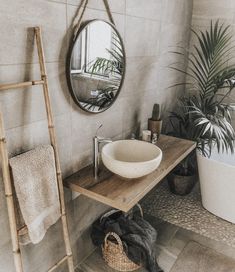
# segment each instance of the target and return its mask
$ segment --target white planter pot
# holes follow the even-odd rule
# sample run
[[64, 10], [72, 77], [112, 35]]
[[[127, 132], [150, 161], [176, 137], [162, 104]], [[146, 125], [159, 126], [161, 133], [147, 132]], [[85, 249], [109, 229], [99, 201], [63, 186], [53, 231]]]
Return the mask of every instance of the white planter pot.
[[206, 158], [197, 152], [197, 158], [201, 191], [202, 197], [202, 203], [205, 209], [214, 214], [230, 222], [235, 223], [235, 154], [218, 154], [216, 150], [214, 150], [210, 158]]

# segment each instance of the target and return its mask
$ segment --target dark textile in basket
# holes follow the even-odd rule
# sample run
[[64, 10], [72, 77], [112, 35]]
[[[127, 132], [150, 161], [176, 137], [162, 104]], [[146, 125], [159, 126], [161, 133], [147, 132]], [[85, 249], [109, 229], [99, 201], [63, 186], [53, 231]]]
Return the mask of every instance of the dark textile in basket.
[[105, 235], [109, 232], [114, 232], [119, 235], [123, 243], [124, 248], [125, 252], [130, 260], [137, 264], [141, 264], [150, 272], [163, 272], [159, 267], [156, 261], [154, 246], [155, 241], [156, 243], [157, 234], [156, 230], [145, 220], [141, 217], [135, 214], [133, 216], [124, 214], [124, 213], [120, 211], [107, 217], [102, 218], [102, 220], [98, 219], [93, 225], [91, 236], [93, 243], [97, 246], [101, 246], [103, 243]]

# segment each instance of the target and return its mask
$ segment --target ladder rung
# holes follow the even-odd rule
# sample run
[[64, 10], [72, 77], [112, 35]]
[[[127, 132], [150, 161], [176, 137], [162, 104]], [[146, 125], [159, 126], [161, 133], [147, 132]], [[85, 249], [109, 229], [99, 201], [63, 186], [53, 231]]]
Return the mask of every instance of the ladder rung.
[[65, 255], [67, 256], [65, 256], [58, 262], [52, 267], [48, 270], [48, 272], [52, 272], [53, 271], [57, 268], [64, 262], [68, 259], [69, 256]]
[[36, 80], [34, 81], [30, 81], [17, 83], [3, 84], [0, 85], [0, 91], [4, 90], [13, 89], [25, 87], [36, 85], [41, 85], [45, 82], [42, 80]]

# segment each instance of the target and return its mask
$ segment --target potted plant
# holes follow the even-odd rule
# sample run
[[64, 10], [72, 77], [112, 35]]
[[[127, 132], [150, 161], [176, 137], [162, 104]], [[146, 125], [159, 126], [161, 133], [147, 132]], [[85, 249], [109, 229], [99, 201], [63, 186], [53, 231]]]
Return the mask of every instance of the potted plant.
[[[218, 198], [212, 196], [219, 196], [221, 189], [226, 190], [221, 184], [223, 180], [218, 183], [213, 182], [211, 177], [209, 164], [211, 153], [215, 151], [219, 153], [226, 152], [234, 152], [235, 133], [231, 123], [229, 97], [235, 86], [235, 66], [232, 62], [234, 51], [234, 47], [232, 44], [232, 35], [229, 27], [216, 21], [215, 23], [211, 22], [209, 30], [197, 32], [193, 31], [198, 43], [193, 46], [193, 51], [189, 53], [174, 52], [174, 53], [186, 56], [188, 60], [188, 67], [186, 72], [173, 66], [172, 68], [187, 75], [187, 82], [182, 84], [175, 84], [187, 86], [187, 93], [189, 94], [181, 99], [182, 105], [180, 110], [185, 109], [183, 116], [189, 121], [187, 124], [188, 138], [197, 142], [197, 158], [200, 184], [202, 193], [202, 202], [205, 208], [214, 213], [216, 209], [211, 206], [217, 206], [217, 210], [221, 210], [219, 206], [223, 206], [222, 203], [228, 203], [227, 208], [230, 206], [227, 198], [219, 203]], [[230, 193], [223, 192], [224, 197]], [[176, 117], [179, 121], [181, 117], [177, 115]]]
[[156, 103], [157, 104], [154, 104], [152, 112], [152, 117], [148, 119], [148, 130], [150, 130], [153, 136], [153, 133], [157, 133], [157, 137], [159, 138], [162, 130], [162, 126], [161, 111], [161, 105]]
[[[190, 193], [194, 186], [197, 180], [197, 171], [195, 161], [196, 155], [195, 157], [195, 152], [191, 152], [181, 163], [179, 163], [167, 177], [168, 183], [170, 189], [174, 194], [181, 195], [185, 195]], [[190, 127], [190, 115], [188, 114], [189, 108], [187, 104], [187, 100], [185, 97], [181, 97], [178, 102], [178, 110], [171, 112], [169, 117], [171, 128], [168, 134], [172, 136], [191, 140], [192, 138]]]

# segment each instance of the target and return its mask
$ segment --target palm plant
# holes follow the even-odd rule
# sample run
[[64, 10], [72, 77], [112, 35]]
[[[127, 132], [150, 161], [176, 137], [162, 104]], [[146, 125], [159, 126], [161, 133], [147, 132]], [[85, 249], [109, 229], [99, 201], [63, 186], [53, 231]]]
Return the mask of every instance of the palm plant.
[[103, 58], [98, 56], [95, 60], [88, 64], [87, 70], [91, 75], [91, 76], [95, 75], [102, 76], [106, 77], [109, 82], [105, 88], [100, 90], [100, 94], [95, 98], [90, 99], [85, 107], [89, 108], [93, 107], [97, 107], [101, 109], [108, 106], [113, 100], [120, 87], [121, 79], [123, 75], [124, 71], [124, 62], [125, 64], [123, 48], [120, 39], [116, 33], [112, 31], [111, 49], [106, 49], [110, 55], [110, 59]]
[[124, 65], [124, 58], [122, 45], [120, 40], [118, 36], [115, 32], [112, 32], [112, 34], [111, 49], [106, 49], [112, 58], [108, 59], [100, 57], [97, 57], [92, 63], [88, 64], [88, 70], [91, 74], [91, 75], [95, 74], [100, 75], [107, 76], [115, 82], [120, 79], [123, 73]]
[[234, 151], [235, 132], [231, 125], [230, 108], [229, 104], [226, 100], [234, 89], [235, 85], [235, 65], [230, 63], [234, 47], [232, 45], [232, 36], [230, 32], [230, 26], [225, 26], [217, 21], [215, 23], [211, 22], [210, 29], [205, 31], [193, 32], [197, 39], [199, 45], [194, 45], [194, 51], [187, 55], [181, 52], [174, 52], [174, 53], [186, 56], [189, 64], [186, 72], [176, 67], [171, 68], [185, 74], [190, 82], [175, 84], [174, 86], [184, 85], [188, 87], [189, 95], [180, 99], [181, 106], [179, 111], [171, 113], [171, 118], [176, 119], [181, 129], [182, 136], [196, 141], [198, 148], [204, 156], [210, 156], [213, 145], [217, 146], [218, 152], [223, 151]]

